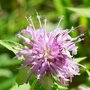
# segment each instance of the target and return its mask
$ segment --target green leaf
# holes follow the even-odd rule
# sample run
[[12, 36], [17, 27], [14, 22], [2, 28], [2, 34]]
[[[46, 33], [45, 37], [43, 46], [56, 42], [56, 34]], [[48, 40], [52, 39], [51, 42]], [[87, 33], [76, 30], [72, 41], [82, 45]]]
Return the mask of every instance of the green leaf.
[[13, 41], [5, 40], [0, 40], [0, 44], [2, 45], [16, 54], [18, 51], [20, 49], [18, 48], [22, 46], [18, 43]]
[[67, 90], [69, 88], [59, 85], [58, 83], [54, 82], [54, 86], [56, 86], [56, 89], [59, 90]]
[[64, 15], [65, 13], [65, 9], [63, 3], [62, 5], [62, 0], [54, 0], [54, 5], [56, 9], [60, 15]]
[[10, 70], [6, 69], [0, 69], [0, 78], [1, 76], [6, 77], [11, 77], [13, 74]]
[[67, 90], [68, 88], [64, 86], [61, 86], [59, 81], [58, 83], [58, 79], [54, 76], [52, 76], [52, 77], [54, 81], [53, 88], [56, 88], [56, 90]]
[[89, 11], [90, 13], [90, 8], [73, 8], [67, 7], [67, 9], [76, 13], [77, 15], [85, 17], [90, 18], [90, 14]]
[[27, 83], [28, 79], [29, 81], [30, 72], [31, 74], [30, 67], [25, 67], [22, 69], [21, 70], [18, 75], [16, 79], [16, 83], [19, 85], [21, 85], [25, 83]]
[[29, 83], [27, 84], [25, 84], [18, 86], [18, 84], [16, 84], [9, 90], [30, 90], [30, 87]]
[[21, 64], [22, 61], [20, 60], [18, 60], [14, 58], [13, 59], [8, 56], [10, 55], [6, 54], [2, 54], [1, 56], [0, 54], [0, 67], [2, 67], [13, 66]]
[[[34, 90], [35, 87], [37, 83], [37, 78], [35, 81], [34, 79], [32, 85], [29, 86], [31, 86], [30, 90]], [[37, 88], [37, 87], [36, 86], [36, 88]], [[39, 90], [40, 90], [40, 89], [39, 88]]]
[[53, 81], [51, 76], [49, 74], [47, 77], [46, 75], [43, 79], [42, 86], [47, 90], [52, 90]]
[[88, 57], [82, 57], [78, 58], [75, 58], [76, 62], [80, 62], [86, 59]]
[[86, 70], [87, 73], [90, 79], [90, 71], [88, 70]]
[[15, 76], [11, 78], [3, 81], [4, 82], [0, 82], [0, 90], [7, 90], [7, 88], [8, 88], [12, 85], [14, 84], [16, 76], [15, 78]]

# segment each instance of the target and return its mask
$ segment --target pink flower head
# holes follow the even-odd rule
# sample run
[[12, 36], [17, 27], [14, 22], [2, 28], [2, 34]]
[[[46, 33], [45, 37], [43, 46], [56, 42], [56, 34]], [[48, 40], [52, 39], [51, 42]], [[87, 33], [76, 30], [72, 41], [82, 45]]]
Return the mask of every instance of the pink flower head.
[[[63, 30], [63, 29], [58, 27], [53, 31], [46, 31], [46, 19], [44, 19], [44, 24], [43, 28], [40, 19], [41, 18], [37, 15], [38, 20], [40, 25], [40, 27], [39, 29], [35, 29], [31, 16], [29, 19], [31, 22], [30, 26], [29, 26], [24, 30], [20, 31], [22, 32], [18, 34], [18, 37], [24, 39], [24, 46], [17, 54], [17, 56], [20, 60], [23, 56], [24, 60], [24, 62], [23, 66], [29, 66], [32, 72], [31, 72], [32, 74], [37, 73], [37, 79], [41, 80], [44, 76], [49, 75], [47, 74], [57, 77], [58, 80], [62, 83], [64, 83], [71, 80], [74, 75], [79, 75], [79, 69], [78, 65], [73, 58], [72, 54], [73, 55], [76, 55], [77, 53], [77, 48], [75, 44], [77, 42], [82, 40], [79, 37], [73, 38], [68, 34], [73, 30]], [[28, 37], [25, 36], [28, 35]]]

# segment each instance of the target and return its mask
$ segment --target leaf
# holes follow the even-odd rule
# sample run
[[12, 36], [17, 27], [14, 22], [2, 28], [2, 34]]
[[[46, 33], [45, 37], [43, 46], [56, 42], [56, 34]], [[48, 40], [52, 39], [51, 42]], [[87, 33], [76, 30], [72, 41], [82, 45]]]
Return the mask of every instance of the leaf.
[[69, 88], [59, 85], [58, 83], [54, 82], [54, 86], [55, 85], [57, 90], [67, 90]]
[[8, 88], [13, 84], [14, 84], [16, 76], [15, 78], [15, 76], [10, 79], [5, 80], [2, 82], [0, 82], [0, 90], [7, 90], [7, 88]]
[[43, 79], [42, 86], [47, 90], [52, 90], [53, 81], [51, 76], [49, 74], [47, 77], [46, 75]]
[[88, 57], [82, 57], [78, 58], [75, 58], [76, 62], [80, 62], [86, 59]]
[[4, 54], [0, 55], [0, 67], [2, 67], [13, 66], [21, 64], [22, 61], [18, 60], [14, 58], [15, 59], [11, 59], [8, 54]]
[[62, 5], [62, 0], [54, 0], [54, 4], [56, 9], [60, 15], [64, 15], [65, 13], [65, 9], [63, 3]]
[[0, 40], [0, 44], [2, 45], [16, 54], [18, 52], [19, 48], [20, 46], [21, 48], [21, 44], [17, 43], [17, 42], [6, 40]]
[[86, 70], [87, 73], [90, 78], [90, 71], [88, 70]]
[[16, 84], [9, 90], [30, 90], [30, 87], [29, 83], [27, 84], [25, 84], [18, 86], [18, 84]]
[[[52, 76], [54, 80], [54, 85], [53, 85], [53, 88], [56, 88], [56, 90], [67, 90], [68, 88], [64, 86], [61, 86], [60, 83], [58, 82], [58, 79], [55, 76]], [[58, 84], [59, 83], [59, 84]]]
[[[37, 83], [37, 79], [35, 80], [33, 80], [33, 82], [31, 86], [30, 90], [34, 90], [35, 87]], [[37, 87], [36, 86], [36, 88], [37, 88]], [[40, 90], [40, 89], [39, 88], [39, 90]]]
[[67, 7], [67, 9], [76, 13], [77, 15], [85, 17], [90, 18], [90, 8], [73, 8]]
[[2, 76], [7, 77], [11, 77], [13, 74], [10, 70], [6, 69], [0, 69], [0, 78]]
[[31, 72], [30, 69], [30, 67], [24, 67], [19, 73], [16, 79], [16, 83], [19, 85], [21, 85], [25, 83], [27, 83], [28, 80]]

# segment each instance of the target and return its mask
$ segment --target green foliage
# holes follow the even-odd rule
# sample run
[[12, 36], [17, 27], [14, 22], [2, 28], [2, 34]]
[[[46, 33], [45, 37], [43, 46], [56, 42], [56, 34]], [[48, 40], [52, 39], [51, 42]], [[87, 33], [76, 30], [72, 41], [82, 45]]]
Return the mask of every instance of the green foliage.
[[86, 59], [88, 57], [81, 57], [79, 58], [75, 58], [76, 62], [78, 62], [78, 63]]
[[0, 78], [1, 76], [6, 77], [11, 77], [13, 75], [11, 71], [7, 69], [0, 69]]
[[14, 76], [9, 79], [5, 80], [2, 82], [0, 82], [0, 90], [8, 90], [8, 87], [9, 89], [12, 85], [13, 83], [14, 85], [15, 80], [15, 76]]
[[[21, 86], [22, 87], [25, 84], [25, 85], [28, 85], [27, 83], [29, 82], [29, 86], [28, 87], [30, 87], [30, 90], [67, 90], [69, 88], [62, 86], [57, 83], [57, 81], [53, 81], [53, 78], [51, 76], [48, 76], [43, 78], [43, 81], [41, 81], [41, 84], [40, 81], [37, 80], [37, 78], [36, 78], [36, 74], [31, 74], [31, 71], [29, 67], [23, 67], [23, 69], [19, 72], [18, 76], [17, 75], [16, 82], [18, 84], [18, 88], [16, 86], [14, 88], [16, 87], [18, 89]], [[26, 83], [26, 84], [25, 83]], [[12, 90], [12, 89], [11, 90]]]
[[30, 85], [29, 84], [25, 84], [18, 86], [18, 84], [16, 84], [9, 90], [30, 90]]
[[21, 64], [21, 61], [19, 61], [16, 59], [15, 58], [11, 59], [8, 55], [9, 54], [3, 54], [1, 55], [0, 56], [0, 67], [10, 67], [15, 66]]
[[20, 50], [18, 49], [22, 46], [16, 42], [11, 41], [7, 40], [0, 40], [0, 44], [7, 48], [8, 49], [12, 51], [16, 54], [18, 51], [16, 50]]
[[87, 73], [90, 79], [90, 71], [88, 70], [86, 70]]
[[64, 86], [60, 85], [60, 84], [55, 76], [52, 76], [52, 77], [54, 80], [53, 88], [55, 88], [52, 90], [56, 89], [57, 90], [68, 90], [68, 88]]
[[61, 86], [57, 83], [55, 81], [54, 85], [56, 89], [57, 90], [68, 90], [68, 88], [66, 87]]
[[31, 72], [29, 67], [24, 67], [19, 73], [16, 79], [16, 83], [19, 85], [21, 85], [28, 82]]
[[67, 8], [67, 9], [76, 13], [77, 15], [90, 18], [90, 14], [89, 11], [90, 13], [90, 8]]

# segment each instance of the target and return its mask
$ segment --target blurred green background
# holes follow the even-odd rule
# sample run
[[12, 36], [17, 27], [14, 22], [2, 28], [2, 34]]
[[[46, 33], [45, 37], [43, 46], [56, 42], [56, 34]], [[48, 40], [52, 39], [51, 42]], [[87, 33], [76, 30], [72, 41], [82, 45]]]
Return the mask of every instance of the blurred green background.
[[[26, 21], [25, 16], [30, 17], [28, 16], [32, 16], [34, 22], [36, 27], [38, 28], [36, 16], [36, 11], [38, 12], [41, 17], [43, 23], [43, 19], [46, 17], [48, 19], [48, 23], [47, 27], [51, 30], [54, 29], [59, 20], [59, 17], [64, 16], [64, 18], [62, 22], [61, 21], [61, 25], [64, 29], [66, 28], [70, 29], [73, 26], [77, 28], [75, 31], [70, 34], [74, 37], [81, 34], [81, 33], [85, 33], [84, 41], [81, 42], [77, 44], [78, 46], [78, 54], [74, 57], [88, 57], [80, 63], [86, 66], [89, 71], [90, 69], [90, 0], [0, 0], [0, 40], [8, 40], [19, 41], [16, 35], [21, 30], [25, 28], [28, 24], [27, 19]], [[20, 61], [17, 60], [14, 56], [13, 52], [12, 52], [0, 45], [0, 90], [30, 90], [28, 89], [23, 89], [25, 88], [17, 89], [16, 88], [15, 83], [15, 79], [19, 71], [18, 69], [20, 66]], [[85, 68], [80, 68], [81, 72], [81, 74], [82, 75], [74, 77], [71, 84], [70, 82], [69, 89], [72, 90], [78, 90], [78, 87], [80, 87], [80, 85], [85, 85], [86, 87], [90, 87], [90, 80], [87, 74], [84, 69]]]

